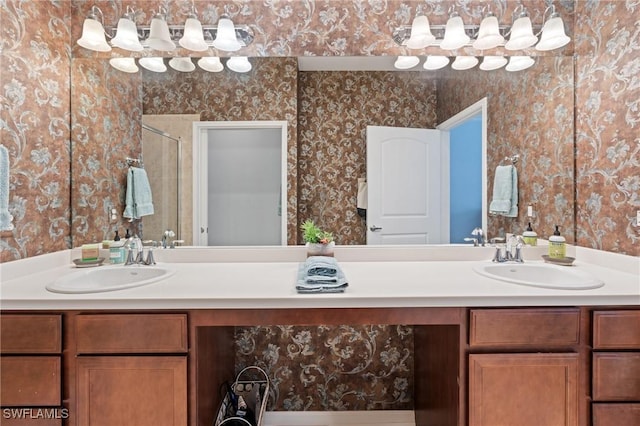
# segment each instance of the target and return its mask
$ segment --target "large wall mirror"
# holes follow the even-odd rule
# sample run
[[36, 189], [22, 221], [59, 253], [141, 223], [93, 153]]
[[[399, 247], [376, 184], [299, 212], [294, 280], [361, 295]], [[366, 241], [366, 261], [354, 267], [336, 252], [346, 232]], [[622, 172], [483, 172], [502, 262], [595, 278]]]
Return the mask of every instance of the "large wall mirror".
[[[159, 240], [158, 230], [145, 232], [145, 220], [131, 222], [121, 219], [113, 220], [109, 214], [112, 208], [122, 213], [125, 198], [127, 159], [142, 157], [143, 121], [147, 115], [154, 119], [146, 124], [178, 138], [173, 121], [196, 116], [202, 121], [287, 121], [286, 194], [280, 213], [287, 216], [287, 244], [299, 244], [298, 223], [307, 218], [313, 218], [336, 235], [338, 244], [366, 244], [366, 223], [356, 212], [358, 179], [366, 175], [366, 126], [433, 128], [485, 97], [487, 106], [487, 141], [484, 173], [488, 186], [485, 196], [490, 201], [495, 168], [507, 158], [518, 154], [519, 210], [517, 217], [487, 216], [488, 237], [500, 236], [507, 232], [522, 232], [530, 220], [540, 236], [547, 237], [558, 224], [571, 242], [574, 234], [574, 81], [573, 58], [569, 56], [540, 56], [533, 67], [520, 72], [470, 70], [410, 71], [332, 71], [300, 70], [297, 58], [277, 57], [250, 58], [252, 71], [241, 74], [226, 69], [215, 73], [196, 68], [193, 72], [178, 72], [170, 68], [162, 74], [141, 69], [132, 75], [112, 68], [105, 59], [74, 58], [72, 69], [72, 236], [74, 245], [112, 237], [114, 230], [131, 228], [147, 239]], [[189, 244], [192, 171], [189, 164], [191, 135], [184, 137], [181, 170], [183, 199], [177, 204], [181, 206], [180, 235]], [[146, 165], [155, 168], [154, 176], [167, 166]], [[527, 217], [527, 206], [532, 206], [534, 217]]]

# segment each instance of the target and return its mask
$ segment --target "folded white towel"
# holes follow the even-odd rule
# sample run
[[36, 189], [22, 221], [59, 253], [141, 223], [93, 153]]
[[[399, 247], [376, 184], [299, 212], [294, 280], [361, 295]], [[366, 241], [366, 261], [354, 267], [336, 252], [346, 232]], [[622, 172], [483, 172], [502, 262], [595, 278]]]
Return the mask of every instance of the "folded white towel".
[[0, 144], [0, 230], [13, 230], [14, 226], [12, 222], [13, 218], [8, 209], [9, 205], [9, 154], [7, 148]]
[[123, 213], [123, 217], [133, 219], [138, 219], [143, 216], [154, 214], [154, 209], [150, 184], [145, 170], [141, 168], [130, 167], [127, 176], [126, 203], [125, 209]]
[[492, 200], [489, 207], [490, 214], [500, 215], [508, 217], [517, 217], [518, 209], [518, 181], [516, 168], [512, 165], [506, 166], [498, 166], [495, 173]]

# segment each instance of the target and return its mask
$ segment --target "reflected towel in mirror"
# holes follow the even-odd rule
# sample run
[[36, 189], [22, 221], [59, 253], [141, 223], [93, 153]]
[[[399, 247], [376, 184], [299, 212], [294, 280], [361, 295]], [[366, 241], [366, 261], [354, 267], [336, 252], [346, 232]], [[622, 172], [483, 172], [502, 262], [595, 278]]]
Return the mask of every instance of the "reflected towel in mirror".
[[489, 214], [500, 215], [507, 217], [517, 217], [518, 209], [518, 180], [516, 167], [512, 165], [498, 166], [495, 173], [492, 200], [489, 207]]
[[7, 231], [15, 229], [12, 223], [13, 217], [8, 211], [9, 204], [9, 154], [7, 148], [0, 144], [0, 231], [8, 230]]
[[150, 184], [145, 169], [134, 167], [130, 167], [127, 175], [126, 202], [125, 209], [123, 213], [123, 217], [131, 219], [138, 219], [143, 216], [154, 214], [154, 209]]

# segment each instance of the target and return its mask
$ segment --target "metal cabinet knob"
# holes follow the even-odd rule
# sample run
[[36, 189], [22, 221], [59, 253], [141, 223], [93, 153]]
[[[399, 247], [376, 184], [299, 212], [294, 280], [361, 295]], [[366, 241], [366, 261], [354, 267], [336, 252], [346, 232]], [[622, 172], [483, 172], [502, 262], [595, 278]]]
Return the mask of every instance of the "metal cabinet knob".
[[382, 227], [378, 227], [378, 226], [373, 225], [369, 227], [370, 231], [374, 232], [382, 230]]

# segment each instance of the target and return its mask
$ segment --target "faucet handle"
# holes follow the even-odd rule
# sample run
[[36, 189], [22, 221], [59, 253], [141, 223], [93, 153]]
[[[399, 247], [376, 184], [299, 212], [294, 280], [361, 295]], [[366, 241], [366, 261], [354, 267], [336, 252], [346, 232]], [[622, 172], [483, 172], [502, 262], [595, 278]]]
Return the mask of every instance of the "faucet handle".
[[502, 243], [505, 242], [505, 238], [503, 237], [495, 237], [490, 239], [490, 243], [494, 246], [498, 244], [498, 243]]
[[464, 240], [466, 242], [473, 242], [475, 248], [476, 247], [478, 246], [478, 239], [476, 238], [465, 237]]

